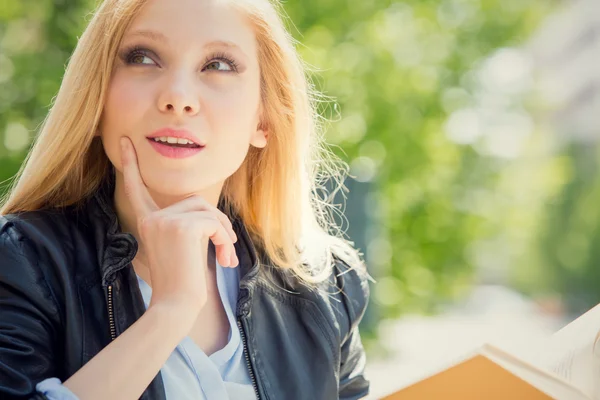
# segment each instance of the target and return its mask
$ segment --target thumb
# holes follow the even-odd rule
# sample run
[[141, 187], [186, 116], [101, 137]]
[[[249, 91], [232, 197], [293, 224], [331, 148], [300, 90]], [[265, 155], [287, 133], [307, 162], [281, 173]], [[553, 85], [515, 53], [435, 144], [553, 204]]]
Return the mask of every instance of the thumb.
[[136, 153], [130, 139], [126, 137], [122, 137], [120, 141], [121, 143], [121, 158], [122, 158], [125, 192], [131, 203], [137, 218], [141, 218], [158, 209], [158, 207], [152, 198], [141, 176]]

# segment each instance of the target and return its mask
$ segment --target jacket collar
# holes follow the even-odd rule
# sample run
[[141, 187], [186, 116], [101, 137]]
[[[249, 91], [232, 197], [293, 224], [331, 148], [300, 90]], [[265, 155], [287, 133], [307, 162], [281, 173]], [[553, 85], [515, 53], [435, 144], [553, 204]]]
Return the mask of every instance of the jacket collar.
[[[98, 189], [86, 204], [86, 213], [90, 218], [97, 249], [97, 261], [100, 268], [103, 286], [107, 286], [115, 280], [117, 272], [130, 265], [138, 250], [138, 242], [132, 234], [123, 232], [119, 223], [114, 205], [114, 191], [115, 187], [114, 168], [110, 172], [100, 185]], [[259, 268], [259, 261], [256, 249], [240, 217], [235, 213], [230, 211], [228, 214], [238, 239], [235, 245], [236, 252], [240, 262], [241, 273], [240, 288], [246, 288], [251, 293], [255, 284]], [[224, 207], [223, 202], [219, 202], [219, 209], [225, 210], [230, 207]]]

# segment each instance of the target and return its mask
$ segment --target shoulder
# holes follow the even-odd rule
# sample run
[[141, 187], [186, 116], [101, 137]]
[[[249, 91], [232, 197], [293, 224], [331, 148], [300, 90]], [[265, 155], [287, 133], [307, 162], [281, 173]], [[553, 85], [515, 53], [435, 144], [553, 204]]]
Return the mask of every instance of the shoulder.
[[57, 226], [53, 212], [45, 211], [30, 211], [14, 214], [0, 215], [0, 249], [4, 251], [16, 251], [23, 255], [26, 248], [34, 247], [39, 242], [52, 237], [56, 230]]
[[369, 282], [370, 278], [365, 265], [358, 257], [352, 254], [342, 254], [333, 250], [330, 254], [326, 278], [319, 283], [304, 291], [299, 291], [299, 295], [309, 299], [316, 304], [332, 329], [336, 332], [337, 341], [344, 343], [357, 325], [361, 322], [369, 303], [370, 295]]
[[0, 242], [3, 247], [36, 250], [41, 252], [45, 249], [51, 248], [55, 250], [70, 245], [76, 233], [85, 223], [81, 221], [74, 208], [70, 207], [62, 209], [48, 209], [32, 211], [28, 211], [11, 214], [0, 215]]
[[339, 296], [344, 303], [353, 328], [362, 318], [368, 305], [370, 296], [369, 281], [370, 276], [367, 271], [365, 264], [359, 259], [351, 259], [343, 258], [338, 255], [333, 255], [333, 264], [331, 281], [335, 283], [336, 292], [339, 291]]
[[259, 285], [263, 287], [270, 293], [292, 299], [301, 299], [315, 304], [332, 329], [337, 332], [338, 340], [344, 341], [351, 332], [361, 321], [368, 305], [370, 296], [369, 282], [370, 278], [365, 265], [358, 253], [348, 244], [335, 238], [325, 238], [321, 242], [326, 244], [313, 253], [303, 265], [304, 271], [315, 278], [315, 282], [308, 282], [300, 277], [291, 269], [284, 269], [276, 267], [266, 256], [261, 254], [261, 269]]
[[45, 210], [29, 211], [12, 214], [0, 215], [0, 237], [21, 241], [26, 240], [34, 240], [44, 238], [50, 238], [57, 235], [63, 236], [67, 231], [74, 213], [68, 209], [49, 209]]
[[296, 293], [296, 295], [315, 302], [332, 327], [338, 332], [340, 341], [344, 341], [351, 332], [360, 322], [364, 315], [370, 299], [369, 276], [366, 266], [355, 250], [345, 244], [342, 246], [331, 246], [327, 252], [326, 260], [320, 263], [321, 267], [327, 266], [323, 271], [323, 278], [319, 283], [311, 284], [301, 284], [296, 280], [295, 284], [289, 285]]
[[353, 326], [361, 320], [368, 304], [370, 295], [369, 284], [370, 277], [365, 264], [359, 252], [350, 243], [343, 239], [335, 236], [327, 236], [321, 240], [325, 244], [321, 253], [322, 261], [315, 264], [327, 267], [324, 276], [328, 278], [318, 285], [319, 292], [326, 294], [330, 302], [343, 304], [344, 308]]
[[14, 214], [0, 215], [0, 278], [5, 279], [17, 277], [22, 281], [29, 280], [31, 284], [40, 285], [46, 285], [50, 282], [59, 282], [64, 280], [58, 277], [70, 273], [69, 266], [76, 264], [74, 258], [74, 248], [76, 239], [77, 223], [73, 212], [69, 209], [53, 209], [49, 210], [30, 211]]
[[[59, 311], [56, 288], [51, 282], [61, 281], [57, 278], [58, 270], [57, 263], [49, 260], [56, 261], [60, 256], [61, 251], [58, 245], [62, 239], [51, 236], [57, 231], [52, 226], [53, 217], [49, 216], [48, 213], [38, 211], [4, 215], [0, 216], [0, 287], [7, 290], [14, 302], [25, 301], [39, 309], [46, 310], [49, 314], [58, 315]], [[54, 242], [54, 247], [48, 244]]]
[[334, 326], [339, 330], [340, 340], [343, 342], [352, 331], [361, 321], [364, 315], [369, 302], [370, 296], [369, 281], [370, 277], [363, 262], [357, 257], [353, 255], [349, 255], [343, 256], [338, 253], [332, 255], [333, 258], [329, 277], [327, 281], [320, 285], [319, 292], [323, 302], [334, 322]]

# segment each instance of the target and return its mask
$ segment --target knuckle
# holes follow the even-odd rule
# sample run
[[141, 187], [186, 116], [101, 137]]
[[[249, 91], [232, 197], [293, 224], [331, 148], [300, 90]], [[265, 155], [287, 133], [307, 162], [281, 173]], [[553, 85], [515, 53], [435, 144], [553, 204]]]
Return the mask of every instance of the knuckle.
[[222, 215], [225, 222], [229, 227], [232, 227], [233, 225], [231, 220], [228, 215], [221, 211], [221, 215]]
[[218, 220], [213, 214], [209, 212], [206, 212], [202, 214], [202, 218], [200, 219], [201, 223], [206, 225], [213, 226]]
[[206, 220], [207, 225], [212, 232], [217, 234], [221, 234], [222, 225], [220, 221], [214, 215], [210, 215]]
[[214, 223], [220, 222], [220, 220], [217, 215], [216, 215], [213, 213], [209, 213], [208, 216], [208, 220], [209, 218], [211, 222]]
[[230, 226], [232, 225], [230, 220], [226, 214], [220, 211], [218, 215], [221, 221], [226, 225]]
[[163, 230], [169, 233], [178, 231], [180, 225], [180, 221], [176, 219], [172, 219], [166, 216], [162, 216], [160, 219], [160, 225], [162, 229]]
[[205, 199], [201, 196], [197, 194], [194, 194], [190, 196], [190, 198], [192, 201], [200, 206], [204, 207], [206, 204], [206, 203]]
[[139, 229], [141, 233], [146, 233], [150, 230], [152, 221], [147, 216], [143, 216], [138, 218], [138, 223]]
[[171, 230], [175, 237], [182, 237], [187, 235], [189, 230], [186, 223], [181, 222], [177, 222], [175, 223], [174, 223]]
[[169, 219], [162, 215], [155, 215], [153, 219], [157, 230], [162, 231], [169, 229], [170, 222]]
[[204, 218], [198, 225], [198, 229], [209, 234], [212, 234], [215, 230], [215, 221], [210, 218]]

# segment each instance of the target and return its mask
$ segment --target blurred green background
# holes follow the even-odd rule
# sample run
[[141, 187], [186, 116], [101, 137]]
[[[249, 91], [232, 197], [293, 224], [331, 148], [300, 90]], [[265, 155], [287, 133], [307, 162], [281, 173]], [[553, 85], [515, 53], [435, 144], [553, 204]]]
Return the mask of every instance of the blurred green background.
[[[350, 164], [352, 176], [346, 214], [350, 224], [348, 233], [365, 254], [372, 274], [377, 281], [363, 331], [366, 340], [376, 337], [378, 321], [397, 318], [408, 313], [434, 313], [465, 295], [476, 284], [491, 282], [509, 286], [536, 299], [556, 299], [572, 313], [580, 313], [600, 301], [600, 267], [600, 178], [598, 174], [598, 149], [593, 139], [578, 136], [578, 124], [560, 124], [570, 118], [568, 104], [552, 98], [542, 81], [553, 65], [573, 59], [569, 52], [555, 54], [548, 50], [565, 38], [559, 33], [541, 29], [566, 3], [547, 0], [407, 0], [304, 0], [284, 3], [292, 33], [302, 43], [299, 50], [306, 61], [316, 68], [313, 77], [319, 89], [336, 100], [322, 105], [323, 116], [331, 120], [327, 136], [338, 154]], [[93, 7], [93, 0], [0, 0], [0, 180], [5, 182], [15, 174], [58, 89], [66, 63]]]

